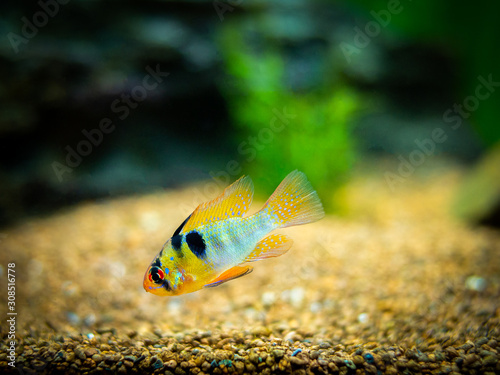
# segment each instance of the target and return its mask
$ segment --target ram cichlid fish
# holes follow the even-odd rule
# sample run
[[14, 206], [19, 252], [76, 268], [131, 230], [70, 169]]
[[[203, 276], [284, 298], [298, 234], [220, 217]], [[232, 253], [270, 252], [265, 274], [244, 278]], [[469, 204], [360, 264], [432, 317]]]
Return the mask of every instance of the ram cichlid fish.
[[242, 177], [224, 190], [222, 194], [213, 200], [199, 205], [193, 212], [179, 227], [165, 244], [146, 271], [143, 284], [145, 291], [162, 296], [172, 296], [193, 292], [206, 287], [213, 287], [251, 272], [252, 268], [248, 263], [272, 257], [280, 256], [289, 250], [293, 241], [283, 234], [268, 234], [275, 229], [310, 223], [321, 219], [324, 215], [321, 201], [304, 174], [298, 171], [292, 171], [281, 183], [270, 197], [261, 210], [251, 216], [243, 217], [252, 202], [253, 194], [253, 184], [248, 176]]

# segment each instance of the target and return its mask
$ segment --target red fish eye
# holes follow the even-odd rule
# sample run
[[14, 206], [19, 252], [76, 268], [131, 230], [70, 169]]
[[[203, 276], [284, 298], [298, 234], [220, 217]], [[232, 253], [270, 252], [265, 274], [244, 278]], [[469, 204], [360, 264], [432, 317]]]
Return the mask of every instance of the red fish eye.
[[162, 280], [166, 277], [165, 276], [164, 272], [160, 269], [158, 269], [158, 275], [161, 280]]
[[148, 277], [150, 281], [157, 284], [161, 284], [162, 283], [165, 276], [163, 270], [157, 267], [152, 267], [151, 269]]

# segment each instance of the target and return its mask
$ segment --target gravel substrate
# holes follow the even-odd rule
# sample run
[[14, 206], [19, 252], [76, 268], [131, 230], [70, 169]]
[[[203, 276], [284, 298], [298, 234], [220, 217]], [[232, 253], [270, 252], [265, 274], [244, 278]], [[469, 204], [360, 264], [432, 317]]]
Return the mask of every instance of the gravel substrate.
[[[220, 286], [180, 297], [162, 298], [143, 292], [141, 277], [163, 243], [201, 198], [204, 185], [139, 197], [90, 203], [44, 218], [33, 219], [15, 227], [0, 231], [0, 272], [6, 277], [8, 263], [16, 263], [16, 319], [15, 368], [11, 367], [6, 309], [1, 324], [0, 373], [142, 373], [175, 374], [234, 373], [431, 374], [500, 374], [500, 232], [491, 229], [465, 226], [449, 216], [448, 207], [461, 176], [460, 171], [436, 170], [408, 180], [393, 192], [384, 184], [383, 172], [357, 176], [340, 194], [346, 211], [343, 217], [328, 217], [318, 223], [284, 230], [295, 242], [291, 250], [281, 257], [256, 263], [252, 274]], [[2, 307], [8, 305], [5, 290], [1, 294]]]

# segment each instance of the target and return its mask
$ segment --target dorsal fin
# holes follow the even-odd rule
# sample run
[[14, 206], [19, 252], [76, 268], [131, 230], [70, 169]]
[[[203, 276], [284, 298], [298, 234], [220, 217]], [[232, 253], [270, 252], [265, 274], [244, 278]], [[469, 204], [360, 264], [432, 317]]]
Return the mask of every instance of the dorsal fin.
[[225, 189], [221, 195], [211, 201], [199, 205], [193, 212], [179, 233], [186, 233], [200, 226], [211, 222], [223, 220], [228, 218], [242, 216], [248, 209], [252, 202], [253, 194], [253, 184], [251, 178], [247, 176], [243, 176]]
[[182, 223], [176, 230], [172, 236], [173, 237], [179, 234], [189, 219], [190, 219], [191, 215], [191, 213]]

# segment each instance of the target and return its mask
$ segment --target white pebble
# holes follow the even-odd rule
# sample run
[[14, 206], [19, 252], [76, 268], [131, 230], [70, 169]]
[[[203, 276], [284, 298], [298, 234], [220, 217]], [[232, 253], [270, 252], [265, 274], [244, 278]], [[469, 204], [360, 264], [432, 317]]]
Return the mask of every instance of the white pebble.
[[290, 300], [291, 304], [295, 307], [299, 307], [301, 306], [305, 296], [305, 292], [304, 288], [300, 287], [296, 287], [290, 291]]
[[263, 305], [267, 307], [273, 305], [276, 300], [276, 294], [273, 292], [269, 291], [263, 293], [261, 299]]
[[481, 292], [485, 290], [487, 282], [486, 281], [483, 277], [478, 276], [474, 275], [467, 278], [465, 283], [467, 289], [476, 291]]
[[362, 324], [365, 324], [369, 322], [369, 315], [366, 313], [362, 313], [358, 315], [358, 322]]
[[70, 324], [72, 324], [76, 325], [80, 323], [80, 318], [76, 313], [72, 312], [67, 312], [66, 314], [67, 320], [68, 320]]
[[92, 326], [96, 321], [96, 315], [92, 313], [89, 313], [84, 319], [84, 324], [88, 326]]
[[181, 312], [183, 308], [183, 303], [178, 299], [171, 299], [168, 304], [168, 308], [169, 312], [173, 315], [179, 315]]
[[320, 302], [312, 302], [310, 306], [310, 311], [313, 313], [318, 313], [322, 308], [322, 303]]
[[66, 296], [70, 296], [74, 295], [79, 291], [79, 287], [71, 281], [70, 280], [66, 280], [61, 284], [61, 288], [63, 292]]

